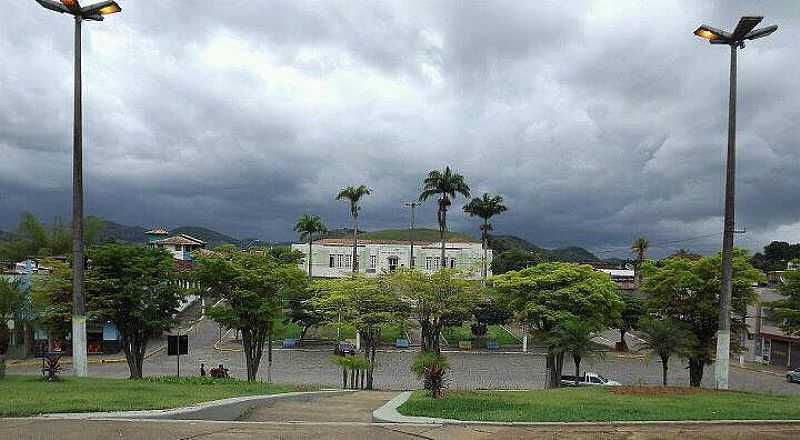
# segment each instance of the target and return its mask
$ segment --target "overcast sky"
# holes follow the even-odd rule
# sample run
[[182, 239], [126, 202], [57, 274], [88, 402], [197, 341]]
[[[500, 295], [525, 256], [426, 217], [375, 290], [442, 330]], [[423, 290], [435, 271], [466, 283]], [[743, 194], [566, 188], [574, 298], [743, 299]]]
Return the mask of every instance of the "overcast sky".
[[[333, 199], [341, 186], [367, 184], [375, 192], [363, 201], [361, 224], [367, 229], [407, 226], [409, 217], [401, 202], [415, 198], [427, 171], [449, 165], [463, 174], [476, 196], [485, 191], [504, 195], [510, 210], [494, 220], [496, 233], [516, 234], [545, 247], [580, 245], [595, 251], [625, 248], [640, 234], [649, 237], [656, 255], [682, 247], [709, 254], [719, 248], [721, 241], [729, 52], [725, 46], [711, 46], [691, 34], [700, 23], [731, 30], [740, 15], [765, 15], [763, 25], [780, 24], [779, 31], [739, 52], [739, 90], [737, 227], [748, 229], [736, 242], [755, 251], [772, 239], [800, 242], [800, 158], [800, 4], [796, 2], [600, 1], [396, 1], [119, 1], [124, 12], [83, 26], [86, 212], [125, 224], [148, 226], [200, 225], [238, 236], [289, 241], [295, 220], [304, 212], [321, 215], [330, 229], [349, 226], [348, 206]], [[47, 220], [71, 215], [72, 20], [43, 9], [32, 0], [4, 1], [0, 41], [0, 229], [12, 229], [25, 209]], [[462, 215], [458, 199], [450, 216], [451, 229], [477, 233], [477, 222]], [[435, 226], [435, 203], [430, 201], [418, 211], [418, 224]], [[603, 257], [629, 255], [624, 252], [600, 252]]]

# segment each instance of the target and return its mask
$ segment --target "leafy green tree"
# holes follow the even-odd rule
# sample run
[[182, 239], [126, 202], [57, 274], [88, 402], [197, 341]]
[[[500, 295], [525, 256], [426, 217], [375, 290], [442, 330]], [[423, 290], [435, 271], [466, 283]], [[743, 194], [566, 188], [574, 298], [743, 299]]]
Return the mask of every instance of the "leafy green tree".
[[452, 171], [448, 165], [443, 171], [437, 170], [430, 171], [428, 175], [423, 181], [423, 190], [419, 197], [419, 201], [425, 201], [432, 197], [438, 196], [437, 207], [437, 219], [440, 231], [441, 245], [441, 261], [442, 267], [446, 266], [447, 217], [447, 212], [453, 200], [459, 193], [465, 197], [470, 197], [470, 188], [465, 182], [462, 175]]
[[384, 326], [403, 322], [407, 316], [407, 306], [398, 296], [393, 288], [391, 275], [385, 273], [377, 278], [368, 278], [358, 274], [353, 274], [343, 278], [319, 281], [312, 288], [318, 293], [314, 301], [316, 307], [326, 312], [330, 319], [338, 317], [353, 326], [358, 331], [365, 349], [364, 356], [370, 363], [366, 371], [366, 388], [372, 390], [376, 351], [381, 340], [381, 331]]
[[488, 259], [487, 250], [487, 242], [489, 233], [492, 229], [492, 224], [488, 221], [494, 216], [503, 213], [508, 209], [503, 203], [503, 197], [499, 195], [493, 196], [489, 193], [485, 193], [480, 197], [474, 198], [462, 209], [471, 216], [478, 216], [484, 221], [480, 227], [483, 253], [482, 262], [482, 276], [485, 280], [487, 276], [487, 263]]
[[358, 219], [361, 209], [359, 203], [362, 197], [371, 194], [371, 190], [363, 184], [356, 187], [351, 186], [341, 189], [337, 195], [336, 200], [341, 200], [345, 199], [349, 201], [351, 215], [353, 219], [353, 237], [352, 268], [353, 272], [358, 272], [358, 261], [357, 246], [358, 224]]
[[637, 330], [640, 319], [646, 314], [646, 308], [644, 302], [638, 298], [626, 295], [621, 295], [624, 303], [620, 318], [616, 325], [618, 327], [620, 334], [620, 338], [619, 347], [620, 351], [627, 351], [628, 347], [625, 338], [626, 333], [632, 330]]
[[[33, 312], [37, 323], [47, 329], [50, 335], [63, 340], [69, 333], [71, 327], [72, 307], [72, 272], [70, 264], [62, 260], [50, 259], [43, 259], [39, 264], [49, 268], [49, 272], [39, 272], [33, 275], [31, 281], [31, 299]], [[93, 312], [91, 303], [87, 303], [88, 315], [92, 316]]]
[[[49, 226], [42, 224], [40, 220], [30, 212], [24, 212], [11, 240], [0, 244], [0, 258], [15, 261], [19, 261], [32, 256], [66, 255], [72, 251], [72, 239], [70, 226], [64, 223], [58, 217], [53, 224]], [[87, 246], [96, 243], [105, 224], [100, 218], [90, 216], [85, 220], [84, 239]]]
[[224, 301], [208, 310], [208, 316], [218, 323], [241, 332], [243, 349], [245, 356], [248, 381], [255, 381], [262, 357], [265, 343], [268, 349], [268, 381], [271, 381], [272, 353], [271, 345], [275, 319], [280, 315], [286, 298], [306, 288], [308, 280], [296, 264], [283, 262], [268, 254], [237, 253], [226, 256], [211, 256], [199, 258], [195, 278], [204, 289], [208, 289], [213, 295], [220, 297]]
[[431, 274], [424, 273], [416, 270], [400, 269], [386, 276], [396, 294], [406, 303], [414, 305], [412, 314], [419, 323], [421, 330], [421, 346], [423, 351], [434, 351], [440, 354], [440, 335], [443, 328], [451, 319], [467, 317], [480, 297], [480, 288], [466, 280], [463, 273], [453, 269], [442, 269]]
[[301, 241], [308, 241], [308, 253], [307, 257], [308, 269], [308, 276], [309, 280], [312, 279], [312, 246], [315, 235], [318, 239], [327, 230], [320, 217], [315, 215], [303, 214], [294, 227], [294, 231], [299, 234]]
[[549, 351], [560, 354], [571, 353], [572, 355], [575, 367], [575, 385], [578, 386], [580, 381], [580, 365], [583, 358], [589, 355], [596, 354], [603, 357], [604, 352], [599, 350], [598, 344], [592, 341], [592, 332], [598, 330], [598, 326], [587, 321], [582, 321], [575, 318], [571, 318], [558, 324], [554, 332], [547, 338], [548, 348]]
[[497, 275], [512, 271], [519, 271], [529, 266], [545, 262], [550, 261], [545, 255], [540, 252], [533, 252], [520, 249], [511, 249], [493, 256], [491, 265], [493, 274]]
[[[495, 276], [490, 279], [497, 291], [497, 299], [499, 303], [510, 310], [514, 311], [516, 320], [527, 325], [533, 334], [545, 340], [556, 332], [558, 325], [571, 319], [580, 320], [599, 327], [603, 326], [607, 327], [619, 318], [623, 303], [616, 285], [607, 274], [594, 270], [591, 266], [572, 263], [549, 262]], [[548, 387], [559, 387], [564, 353], [551, 348], [547, 356], [547, 367], [550, 372]]]
[[[718, 295], [721, 290], [722, 269], [721, 254], [711, 257], [705, 257], [699, 260], [692, 260], [684, 258], [669, 258], [656, 265], [645, 262], [642, 273], [647, 276], [640, 289], [649, 296], [647, 307], [651, 315], [671, 319], [685, 323], [694, 342], [688, 354], [691, 386], [699, 387], [702, 379], [704, 367], [712, 362], [712, 355], [715, 351], [716, 333], [718, 329], [719, 311]], [[733, 259], [733, 284], [731, 303], [731, 331], [737, 334], [746, 331], [745, 322], [747, 305], [755, 300], [753, 285], [763, 280], [763, 274], [751, 265], [746, 251], [735, 248]], [[739, 347], [733, 345], [733, 352], [738, 351]]]
[[19, 279], [10, 279], [0, 276], [0, 379], [5, 378], [6, 362], [6, 357], [10, 343], [10, 331], [7, 324], [9, 320], [13, 319], [24, 298], [22, 284]]
[[778, 290], [784, 297], [784, 299], [768, 303], [775, 321], [779, 323], [780, 328], [786, 333], [790, 335], [795, 335], [800, 333], [800, 270], [794, 269], [785, 271], [782, 276], [784, 283], [778, 286]]
[[477, 338], [479, 347], [481, 344], [481, 340], [487, 333], [489, 325], [501, 325], [507, 323], [512, 317], [511, 311], [499, 306], [496, 302], [489, 300], [485, 300], [477, 303], [472, 310], [471, 313], [475, 321], [471, 326], [471, 332]]
[[667, 387], [668, 381], [668, 377], [669, 361], [672, 355], [686, 356], [689, 352], [689, 349], [695, 345], [693, 342], [693, 336], [687, 329], [685, 323], [673, 320], [668, 318], [664, 319], [654, 319], [650, 317], [643, 317], [639, 325], [643, 335], [645, 342], [640, 345], [638, 351], [650, 351], [658, 355], [662, 363], [662, 385]]
[[800, 258], [800, 243], [791, 244], [786, 242], [778, 241], [774, 241], [764, 247], [763, 253], [757, 253], [750, 259], [753, 266], [765, 272], [783, 270], [787, 269], [787, 263], [795, 259]]
[[167, 251], [138, 246], [109, 243], [91, 248], [88, 253], [91, 263], [87, 272], [87, 296], [91, 302], [94, 316], [100, 319], [114, 322], [119, 331], [122, 346], [130, 371], [130, 379], [142, 378], [142, 367], [148, 341], [171, 329], [181, 298], [181, 289], [173, 282], [174, 276], [174, 260]]
[[638, 288], [641, 284], [641, 267], [645, 259], [647, 252], [649, 248], [649, 241], [644, 237], [638, 237], [631, 246], [631, 251], [635, 253], [637, 257], [636, 262], [634, 266], [635, 272], [635, 283]]

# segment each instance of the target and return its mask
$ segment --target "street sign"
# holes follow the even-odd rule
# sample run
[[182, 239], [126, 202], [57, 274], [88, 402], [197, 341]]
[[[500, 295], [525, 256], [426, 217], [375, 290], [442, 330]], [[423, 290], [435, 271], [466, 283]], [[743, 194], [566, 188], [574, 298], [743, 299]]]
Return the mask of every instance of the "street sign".
[[168, 335], [168, 339], [167, 350], [169, 356], [175, 356], [184, 355], [188, 354], [188, 335]]
[[168, 335], [167, 346], [167, 352], [168, 356], [177, 356], [177, 377], [180, 377], [180, 355], [188, 355], [188, 335], [182, 335]]

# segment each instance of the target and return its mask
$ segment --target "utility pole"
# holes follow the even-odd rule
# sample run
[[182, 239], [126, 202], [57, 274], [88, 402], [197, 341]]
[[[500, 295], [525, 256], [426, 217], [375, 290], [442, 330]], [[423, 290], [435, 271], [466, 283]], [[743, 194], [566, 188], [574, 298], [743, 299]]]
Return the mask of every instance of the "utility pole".
[[722, 260], [722, 284], [720, 294], [720, 304], [715, 363], [715, 388], [720, 389], [728, 389], [730, 361], [730, 321], [732, 286], [732, 263], [735, 228], [735, 208], [736, 128], [737, 64], [737, 50], [745, 48], [745, 40], [753, 40], [767, 36], [778, 29], [776, 25], [753, 30], [764, 18], [759, 16], [742, 17], [732, 33], [724, 31], [705, 25], [700, 26], [694, 33], [698, 36], [707, 40], [712, 44], [724, 44], [730, 47], [728, 133], [726, 169]]
[[421, 205], [421, 202], [405, 202], [404, 206], [411, 208], [410, 238], [410, 258], [409, 267], [413, 269], [415, 265], [414, 262], [414, 244], [415, 222], [415, 208]]

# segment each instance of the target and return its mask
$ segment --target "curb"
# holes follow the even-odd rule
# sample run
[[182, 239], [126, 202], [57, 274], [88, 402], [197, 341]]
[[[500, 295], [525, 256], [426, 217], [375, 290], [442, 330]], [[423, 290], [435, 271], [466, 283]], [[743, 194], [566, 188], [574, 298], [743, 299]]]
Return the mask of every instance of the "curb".
[[35, 417], [46, 419], [97, 420], [119, 419], [156, 420], [195, 420], [218, 421], [236, 421], [244, 413], [256, 406], [264, 404], [274, 400], [303, 400], [323, 395], [338, 394], [347, 394], [355, 392], [354, 390], [326, 390], [322, 391], [296, 392], [262, 395], [244, 396], [212, 401], [204, 402], [185, 407], [159, 410], [124, 411], [77, 413], [62, 413], [42, 414]]
[[406, 391], [399, 394], [394, 398], [373, 412], [372, 417], [373, 423], [389, 423], [425, 425], [472, 425], [550, 427], [560, 427], [564, 428], [575, 427], [606, 427], [611, 428], [629, 426], [681, 426], [700, 425], [707, 426], [730, 425], [785, 425], [800, 426], [800, 420], [685, 420], [663, 421], [619, 421], [597, 422], [508, 422], [486, 421], [471, 421], [426, 417], [406, 416], [399, 413], [396, 409], [410, 398], [413, 392]]

